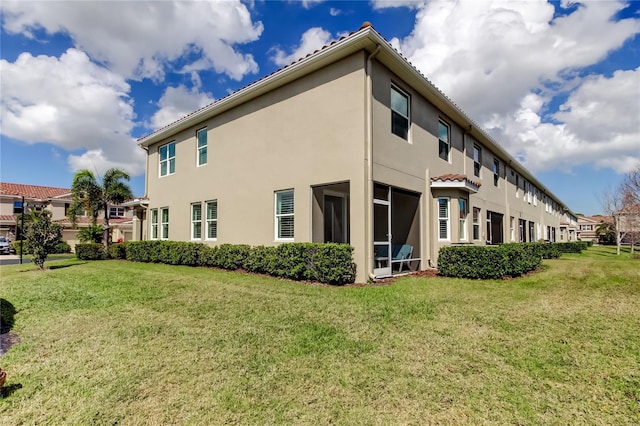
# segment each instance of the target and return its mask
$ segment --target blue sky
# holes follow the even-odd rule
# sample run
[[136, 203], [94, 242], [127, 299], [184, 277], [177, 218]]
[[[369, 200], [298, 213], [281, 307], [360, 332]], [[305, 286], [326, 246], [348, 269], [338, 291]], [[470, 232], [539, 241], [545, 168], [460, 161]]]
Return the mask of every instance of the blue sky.
[[69, 187], [75, 169], [88, 168], [100, 172], [115, 166], [128, 170], [133, 176], [131, 184], [136, 195], [144, 195], [144, 154], [136, 145], [136, 139], [269, 73], [358, 28], [366, 20], [468, 114], [577, 213], [599, 214], [602, 194], [619, 183], [624, 174], [640, 164], [640, 1], [460, 1], [234, 1], [213, 2], [131, 1], [103, 2], [93, 1], [1, 2], [2, 21], [0, 133], [0, 180], [7, 182]]

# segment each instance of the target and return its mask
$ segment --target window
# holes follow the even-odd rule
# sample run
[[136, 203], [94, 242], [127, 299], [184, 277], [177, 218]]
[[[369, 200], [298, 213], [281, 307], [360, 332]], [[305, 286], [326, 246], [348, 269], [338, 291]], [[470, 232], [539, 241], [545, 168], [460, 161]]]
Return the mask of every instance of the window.
[[151, 239], [158, 239], [158, 209], [152, 209], [151, 212]]
[[439, 157], [444, 160], [449, 161], [449, 157], [450, 143], [449, 144], [450, 136], [450, 130], [449, 125], [443, 122], [444, 121], [439, 121], [438, 127], [439, 147]]
[[197, 131], [196, 137], [197, 141], [197, 166], [207, 165], [207, 128], [204, 128]]
[[537, 187], [534, 187], [533, 190], [533, 205], [536, 206], [537, 206], [538, 202], [538, 191]]
[[438, 198], [438, 212], [439, 240], [450, 240], [449, 233], [449, 198]]
[[166, 176], [175, 173], [175, 142], [172, 142], [159, 148], [160, 157], [160, 176]]
[[467, 241], [466, 225], [467, 215], [468, 214], [467, 207], [467, 200], [463, 199], [459, 199], [459, 241]]
[[494, 158], [493, 164], [494, 182], [494, 186], [497, 187], [499, 186], [499, 175], [500, 165], [499, 160]]
[[479, 240], [480, 238], [480, 213], [481, 209], [479, 208], [474, 207], [473, 210], [472, 221], [473, 219], [473, 239], [475, 240]]
[[207, 210], [206, 211], [206, 238], [209, 240], [213, 240], [217, 239], [217, 205], [217, 200], [206, 201]]
[[480, 147], [476, 145], [475, 144], [473, 148], [474, 170], [474, 175], [478, 177], [480, 177], [481, 166], [482, 162], [482, 152]]
[[515, 176], [515, 194], [516, 198], [519, 198], [519, 176], [517, 173]]
[[527, 241], [526, 236], [526, 231], [525, 233], [526, 225], [526, 221], [522, 219], [519, 219], [519, 241], [521, 242], [525, 242]]
[[515, 219], [512, 215], [510, 218], [510, 241], [515, 241], [515, 232], [514, 225]]
[[202, 203], [195, 203], [191, 205], [191, 240], [197, 240], [201, 239], [202, 235]]
[[276, 240], [294, 240], [294, 190], [286, 190], [284, 191], [279, 191], [275, 193], [276, 212], [275, 216]]
[[125, 208], [123, 207], [118, 207], [112, 206], [110, 207], [109, 208], [109, 217], [112, 218], [122, 217], [125, 216]]
[[167, 208], [162, 208], [161, 210], [160, 208], [161, 224], [161, 234], [160, 238], [163, 239], [168, 239], [169, 237], [169, 209]]
[[395, 87], [391, 86], [391, 102], [392, 118], [391, 116], [392, 133], [408, 141], [409, 119], [410, 115], [409, 102], [409, 96]]

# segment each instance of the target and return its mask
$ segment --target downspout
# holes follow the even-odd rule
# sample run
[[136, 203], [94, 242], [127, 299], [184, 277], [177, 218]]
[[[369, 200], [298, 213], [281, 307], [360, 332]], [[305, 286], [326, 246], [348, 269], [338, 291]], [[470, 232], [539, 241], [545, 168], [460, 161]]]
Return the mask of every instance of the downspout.
[[376, 279], [372, 271], [373, 259], [373, 156], [373, 129], [372, 106], [372, 81], [371, 76], [372, 60], [380, 53], [381, 47], [379, 44], [373, 53], [368, 56], [366, 66], [366, 91], [366, 131], [365, 135], [366, 139], [367, 159], [367, 177], [366, 206], [366, 221], [365, 256], [367, 263], [366, 269], [370, 279]]

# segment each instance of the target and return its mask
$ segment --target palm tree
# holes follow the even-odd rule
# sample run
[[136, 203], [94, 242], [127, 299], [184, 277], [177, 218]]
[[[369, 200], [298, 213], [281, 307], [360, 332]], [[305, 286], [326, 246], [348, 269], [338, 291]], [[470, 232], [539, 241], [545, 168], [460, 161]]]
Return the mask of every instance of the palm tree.
[[104, 215], [103, 238], [103, 243], [107, 249], [109, 242], [109, 206], [120, 204], [133, 197], [132, 192], [128, 184], [122, 180], [130, 181], [130, 177], [128, 173], [123, 170], [116, 168], [111, 168], [105, 172], [101, 184], [92, 172], [86, 169], [82, 169], [76, 172], [73, 178], [72, 189], [72, 196], [73, 202], [69, 209], [68, 217], [75, 227], [77, 216], [83, 208], [92, 219], [92, 225], [97, 226], [97, 218], [101, 211]]
[[616, 231], [615, 227], [612, 223], [606, 222], [602, 222], [596, 227], [595, 232], [596, 236], [599, 238], [599, 242], [606, 245], [610, 244], [614, 244], [616, 237], [615, 238]]

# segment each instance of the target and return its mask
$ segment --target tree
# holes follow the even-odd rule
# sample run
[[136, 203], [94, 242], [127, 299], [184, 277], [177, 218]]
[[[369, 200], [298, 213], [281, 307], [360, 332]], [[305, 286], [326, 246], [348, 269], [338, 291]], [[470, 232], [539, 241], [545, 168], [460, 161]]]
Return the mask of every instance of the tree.
[[634, 245], [640, 234], [640, 162], [635, 170], [626, 174], [623, 180], [618, 187], [610, 189], [605, 192], [601, 201], [602, 206], [607, 215], [613, 217], [613, 224], [616, 234], [617, 254], [620, 255], [620, 249], [622, 241], [627, 235], [631, 242], [631, 249], [633, 254]]
[[96, 227], [98, 215], [102, 212], [104, 216], [103, 237], [103, 244], [107, 249], [110, 241], [109, 212], [109, 206], [120, 204], [133, 197], [132, 192], [128, 184], [125, 181], [131, 180], [129, 174], [122, 170], [117, 168], [112, 168], [107, 170], [102, 178], [102, 182], [98, 181], [93, 173], [86, 169], [79, 170], [74, 176], [72, 186], [72, 196], [73, 202], [69, 209], [69, 218], [74, 227], [76, 224], [77, 216], [82, 208], [89, 214], [92, 219], [92, 225]]
[[55, 252], [58, 244], [62, 241], [62, 225], [51, 222], [51, 212], [46, 210], [32, 215], [32, 220], [25, 226], [26, 230], [25, 236], [26, 248], [28, 252], [32, 253], [33, 261], [40, 269], [44, 269], [44, 263], [48, 255]]
[[97, 244], [103, 243], [103, 239], [104, 235], [103, 236], [104, 228], [100, 225], [89, 225], [89, 226], [80, 230], [77, 235], [79, 241], [83, 243], [99, 243]]
[[595, 232], [596, 236], [598, 236], [599, 242], [601, 244], [608, 245], [612, 245], [616, 243], [616, 232], [615, 228], [613, 224], [608, 222], [602, 222], [596, 227]]

